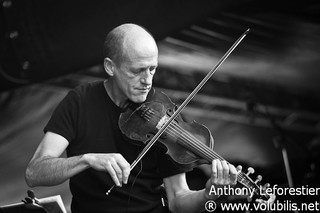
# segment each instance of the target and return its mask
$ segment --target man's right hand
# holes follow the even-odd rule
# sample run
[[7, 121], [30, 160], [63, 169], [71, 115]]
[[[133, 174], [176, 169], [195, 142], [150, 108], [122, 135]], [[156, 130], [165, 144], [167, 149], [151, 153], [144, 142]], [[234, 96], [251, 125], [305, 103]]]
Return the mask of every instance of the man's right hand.
[[84, 159], [88, 162], [89, 166], [94, 169], [100, 171], [105, 171], [109, 173], [114, 182], [117, 186], [122, 186], [122, 184], [127, 184], [129, 175], [130, 173], [130, 165], [121, 154], [117, 153], [110, 153], [106, 154], [102, 153], [90, 153], [83, 155]]
[[61, 155], [66, 149], [69, 144], [66, 138], [58, 134], [50, 132], [47, 132], [38, 147], [27, 168], [25, 177], [28, 185], [31, 187], [38, 186], [51, 186], [59, 184], [90, 167], [96, 170], [101, 171], [108, 172], [114, 181], [115, 185], [120, 186], [127, 183], [130, 172], [130, 164], [125, 160], [121, 154], [115, 153], [89, 153], [81, 155], [65, 158], [60, 157]]

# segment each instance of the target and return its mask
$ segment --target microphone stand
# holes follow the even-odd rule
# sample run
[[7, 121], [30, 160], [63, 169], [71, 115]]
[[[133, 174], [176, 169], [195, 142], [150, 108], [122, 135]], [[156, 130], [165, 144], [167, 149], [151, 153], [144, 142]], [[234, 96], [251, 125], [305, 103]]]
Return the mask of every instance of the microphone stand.
[[282, 130], [272, 119], [271, 123], [275, 129], [281, 130], [280, 135], [273, 138], [273, 141], [276, 148], [281, 149], [283, 160], [285, 168], [288, 184], [289, 188], [293, 187], [293, 182], [292, 177], [289, 160], [285, 143], [286, 143], [286, 138]]
[[[247, 104], [247, 108], [250, 113], [251, 111], [251, 114], [260, 116], [265, 118], [269, 120], [273, 128], [279, 135], [273, 138], [273, 142], [275, 146], [277, 149], [281, 149], [282, 156], [286, 172], [287, 181], [289, 187], [293, 187], [293, 181], [290, 166], [289, 159], [288, 157], [286, 144], [288, 140], [285, 133], [284, 129], [277, 124], [273, 116], [266, 110], [266, 112], [260, 112], [262, 111], [256, 109], [256, 104], [254, 101], [250, 100]], [[254, 122], [252, 117], [251, 116], [250, 121], [252, 123]]]
[[[275, 131], [279, 134], [279, 135], [273, 138], [273, 142], [275, 146], [277, 149], [281, 149], [282, 157], [283, 157], [283, 161], [285, 168], [288, 185], [291, 189], [294, 185], [291, 172], [291, 171], [288, 154], [287, 152], [287, 148], [286, 144], [290, 141], [286, 135], [285, 132], [285, 130], [277, 124], [274, 118], [268, 111], [264, 112], [257, 111], [256, 112], [255, 107], [253, 107], [253, 111], [258, 114], [268, 119], [269, 119], [270, 123]], [[293, 197], [293, 201], [296, 201], [296, 199], [294, 195]], [[295, 213], [299, 213], [298, 212], [296, 209]]]

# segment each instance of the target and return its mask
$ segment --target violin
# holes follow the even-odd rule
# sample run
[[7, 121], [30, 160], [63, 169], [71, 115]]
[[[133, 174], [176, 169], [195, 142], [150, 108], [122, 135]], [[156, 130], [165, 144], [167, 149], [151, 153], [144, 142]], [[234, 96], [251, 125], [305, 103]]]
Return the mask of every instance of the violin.
[[[210, 164], [215, 159], [225, 160], [213, 150], [213, 138], [209, 129], [203, 125], [194, 121], [190, 123], [184, 122], [181, 116], [172, 121], [157, 141], [166, 147], [168, 155], [180, 166], [191, 169], [201, 164]], [[149, 144], [148, 143], [164, 124], [174, 113], [176, 111], [177, 107], [165, 93], [156, 90], [152, 88], [149, 93], [146, 101], [141, 104], [132, 104], [119, 116], [119, 127], [123, 134], [128, 138], [143, 145]], [[261, 175], [257, 176], [257, 180], [255, 182], [248, 176], [255, 171], [250, 167], [247, 174], [240, 172], [237, 176], [237, 182], [253, 191], [257, 197], [267, 200], [270, 197], [265, 193], [261, 193], [262, 188], [257, 185], [262, 179]]]
[[[150, 90], [146, 101], [141, 104], [130, 104], [124, 112], [119, 116], [119, 128], [125, 136], [134, 141], [141, 142], [145, 145], [143, 149], [134, 162], [130, 166], [131, 171], [154, 144], [158, 141], [166, 147], [168, 155], [176, 162], [183, 167], [192, 168], [200, 164], [210, 163], [215, 159], [225, 160], [213, 150], [213, 139], [211, 133], [207, 127], [196, 122], [188, 123], [184, 122], [179, 114], [190, 101], [215, 72], [219, 67], [248, 33], [250, 29], [247, 29], [229, 49], [224, 55], [190, 94], [178, 108], [165, 93], [155, 91], [154, 89]], [[254, 182], [249, 176], [254, 170], [250, 167], [247, 174], [240, 172], [237, 176], [237, 182], [250, 189], [257, 197], [265, 200], [269, 200], [269, 194], [263, 193], [266, 189], [258, 186], [258, 182], [263, 178], [259, 175]], [[109, 195], [114, 185], [105, 194]]]

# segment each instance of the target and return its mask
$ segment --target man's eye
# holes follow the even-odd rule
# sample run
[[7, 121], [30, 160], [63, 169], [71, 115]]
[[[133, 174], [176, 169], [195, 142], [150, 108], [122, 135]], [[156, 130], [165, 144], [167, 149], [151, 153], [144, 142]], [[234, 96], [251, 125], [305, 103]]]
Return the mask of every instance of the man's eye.
[[149, 71], [151, 75], [154, 75], [156, 70], [157, 69], [152, 67], [149, 69], [144, 69], [146, 68], [141, 69], [131, 70], [131, 72], [135, 75], [140, 75], [144, 73]]
[[131, 74], [132, 73], [136, 75], [138, 75], [143, 71], [139, 70], [131, 70]]
[[151, 70], [150, 69], [150, 74], [153, 75], [155, 74], [156, 68], [155, 68]]

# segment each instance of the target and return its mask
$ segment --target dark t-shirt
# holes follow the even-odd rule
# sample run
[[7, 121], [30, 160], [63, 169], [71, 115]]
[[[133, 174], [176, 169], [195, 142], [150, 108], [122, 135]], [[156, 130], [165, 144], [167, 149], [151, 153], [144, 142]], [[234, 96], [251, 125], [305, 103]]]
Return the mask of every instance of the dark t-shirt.
[[[129, 142], [121, 132], [118, 126], [118, 118], [122, 110], [114, 104], [105, 91], [102, 80], [80, 86], [69, 92], [62, 102], [58, 105], [44, 131], [48, 131], [56, 133], [66, 138], [69, 142], [67, 149], [67, 153], [68, 157], [75, 156], [87, 153], [121, 153], [128, 162], [132, 163], [141, 151], [143, 147], [137, 145]], [[153, 146], [143, 158], [141, 162], [131, 171], [128, 184], [115, 188], [108, 197], [106, 193], [110, 187], [114, 184], [108, 173], [94, 170], [95, 169], [88, 169], [74, 176], [70, 180], [70, 189], [73, 196], [71, 208], [72, 212], [140, 212], [161, 212], [161, 190], [162, 178], [185, 172], [185, 169], [177, 167], [171, 160], [169, 156], [165, 154], [166, 150], [157, 146]]]

